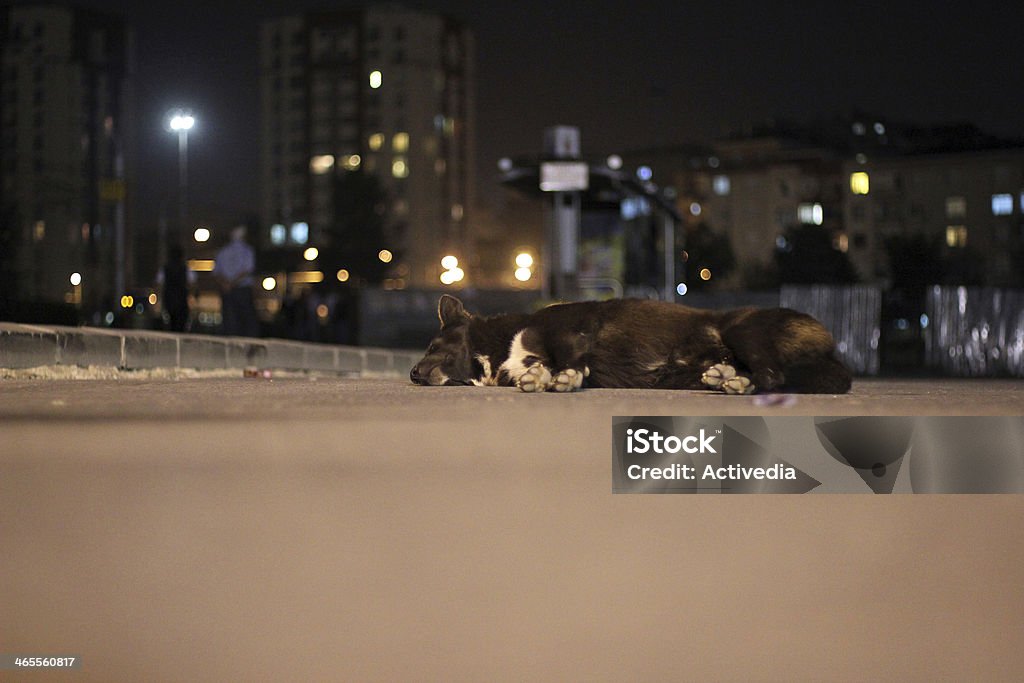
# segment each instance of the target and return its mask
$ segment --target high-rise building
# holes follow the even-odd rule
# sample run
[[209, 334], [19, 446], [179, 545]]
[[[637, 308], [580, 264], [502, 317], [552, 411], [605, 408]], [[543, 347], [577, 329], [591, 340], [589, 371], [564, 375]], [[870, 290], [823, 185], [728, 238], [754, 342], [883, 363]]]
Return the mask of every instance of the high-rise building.
[[[437, 285], [442, 255], [467, 250], [467, 227], [474, 194], [474, 43], [470, 30], [447, 16], [394, 6], [380, 6], [360, 10], [316, 12], [264, 22], [261, 40], [262, 133], [261, 138], [262, 221], [260, 243], [269, 246], [326, 246], [335, 217], [335, 188], [338, 175], [358, 170], [378, 178], [387, 198], [388, 226], [379, 248], [400, 254], [389, 266], [393, 282], [411, 286]], [[329, 269], [342, 264], [323, 264]]]
[[52, 4], [27, 4], [0, 7], [0, 224], [9, 288], [3, 296], [27, 302], [65, 302], [79, 304], [86, 313], [112, 308], [112, 302], [124, 293], [130, 238], [126, 233], [124, 180], [130, 165], [131, 34], [121, 19], [86, 10]]

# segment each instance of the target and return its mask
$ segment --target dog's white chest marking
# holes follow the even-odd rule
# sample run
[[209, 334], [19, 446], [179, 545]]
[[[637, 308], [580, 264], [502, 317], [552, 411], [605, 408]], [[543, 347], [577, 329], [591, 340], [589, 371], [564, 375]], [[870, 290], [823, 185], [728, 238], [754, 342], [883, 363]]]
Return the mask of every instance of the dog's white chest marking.
[[521, 330], [513, 336], [510, 346], [508, 358], [499, 367], [499, 373], [504, 372], [509, 376], [513, 383], [518, 382], [530, 367], [526, 365], [526, 358], [539, 355], [526, 349], [522, 341], [522, 337], [525, 331]]
[[478, 353], [474, 358], [481, 364], [483, 371], [480, 379], [471, 380], [474, 385], [479, 386], [497, 386], [497, 376], [493, 373], [493, 369], [489, 357]]

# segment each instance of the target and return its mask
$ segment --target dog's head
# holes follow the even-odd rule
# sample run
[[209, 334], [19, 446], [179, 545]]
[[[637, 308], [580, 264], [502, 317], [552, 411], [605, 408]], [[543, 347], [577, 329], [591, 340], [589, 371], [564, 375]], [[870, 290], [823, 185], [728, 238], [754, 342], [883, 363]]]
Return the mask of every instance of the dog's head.
[[443, 295], [439, 301], [438, 314], [441, 324], [441, 331], [431, 342], [424, 357], [411, 369], [410, 378], [416, 384], [437, 386], [460, 385], [472, 384], [474, 379], [479, 379], [482, 370], [473, 356], [469, 340], [469, 329], [472, 316], [467, 312], [459, 299], [449, 295]]

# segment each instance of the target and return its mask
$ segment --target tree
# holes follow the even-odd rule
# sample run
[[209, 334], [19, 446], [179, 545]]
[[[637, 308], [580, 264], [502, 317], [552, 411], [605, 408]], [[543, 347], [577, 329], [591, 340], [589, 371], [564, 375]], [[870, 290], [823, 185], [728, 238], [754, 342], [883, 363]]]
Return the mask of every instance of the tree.
[[381, 260], [378, 256], [382, 249], [391, 250], [394, 260], [398, 258], [395, 247], [387, 237], [388, 197], [378, 178], [360, 170], [348, 171], [337, 177], [334, 186], [334, 220], [326, 232], [329, 240], [321, 251], [321, 260], [335, 269], [347, 269], [355, 281], [378, 284], [385, 278], [391, 266]]
[[836, 248], [830, 231], [814, 225], [802, 225], [788, 228], [776, 248], [775, 257], [779, 270], [780, 281], [785, 284], [841, 284], [858, 282], [856, 271], [846, 253]]
[[922, 233], [907, 236], [901, 235], [892, 236], [885, 240], [884, 245], [886, 251], [893, 288], [910, 292], [923, 292], [926, 287], [943, 281], [945, 272], [942, 254], [942, 245], [936, 240], [930, 240]]
[[13, 205], [7, 204], [0, 204], [0, 320], [9, 318], [13, 315], [14, 303], [17, 296], [17, 281], [16, 262], [18, 250], [18, 215]]

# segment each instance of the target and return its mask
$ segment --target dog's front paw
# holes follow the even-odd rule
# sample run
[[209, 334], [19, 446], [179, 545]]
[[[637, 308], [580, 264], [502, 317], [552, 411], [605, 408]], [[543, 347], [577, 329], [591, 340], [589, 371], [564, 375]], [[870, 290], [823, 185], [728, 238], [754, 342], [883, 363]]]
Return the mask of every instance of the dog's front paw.
[[561, 371], [553, 377], [549, 390], [560, 392], [568, 392], [577, 391], [581, 389], [583, 383], [585, 372], [570, 368]]
[[531, 366], [521, 375], [516, 384], [518, 388], [524, 392], [542, 392], [547, 390], [551, 384], [552, 379], [550, 371], [540, 363]]
[[726, 364], [715, 364], [703, 373], [701, 380], [702, 383], [710, 388], [720, 388], [727, 381], [736, 377], [736, 371], [733, 366]]
[[737, 375], [722, 382], [719, 388], [727, 394], [749, 394], [754, 392], [756, 388], [749, 378]]

